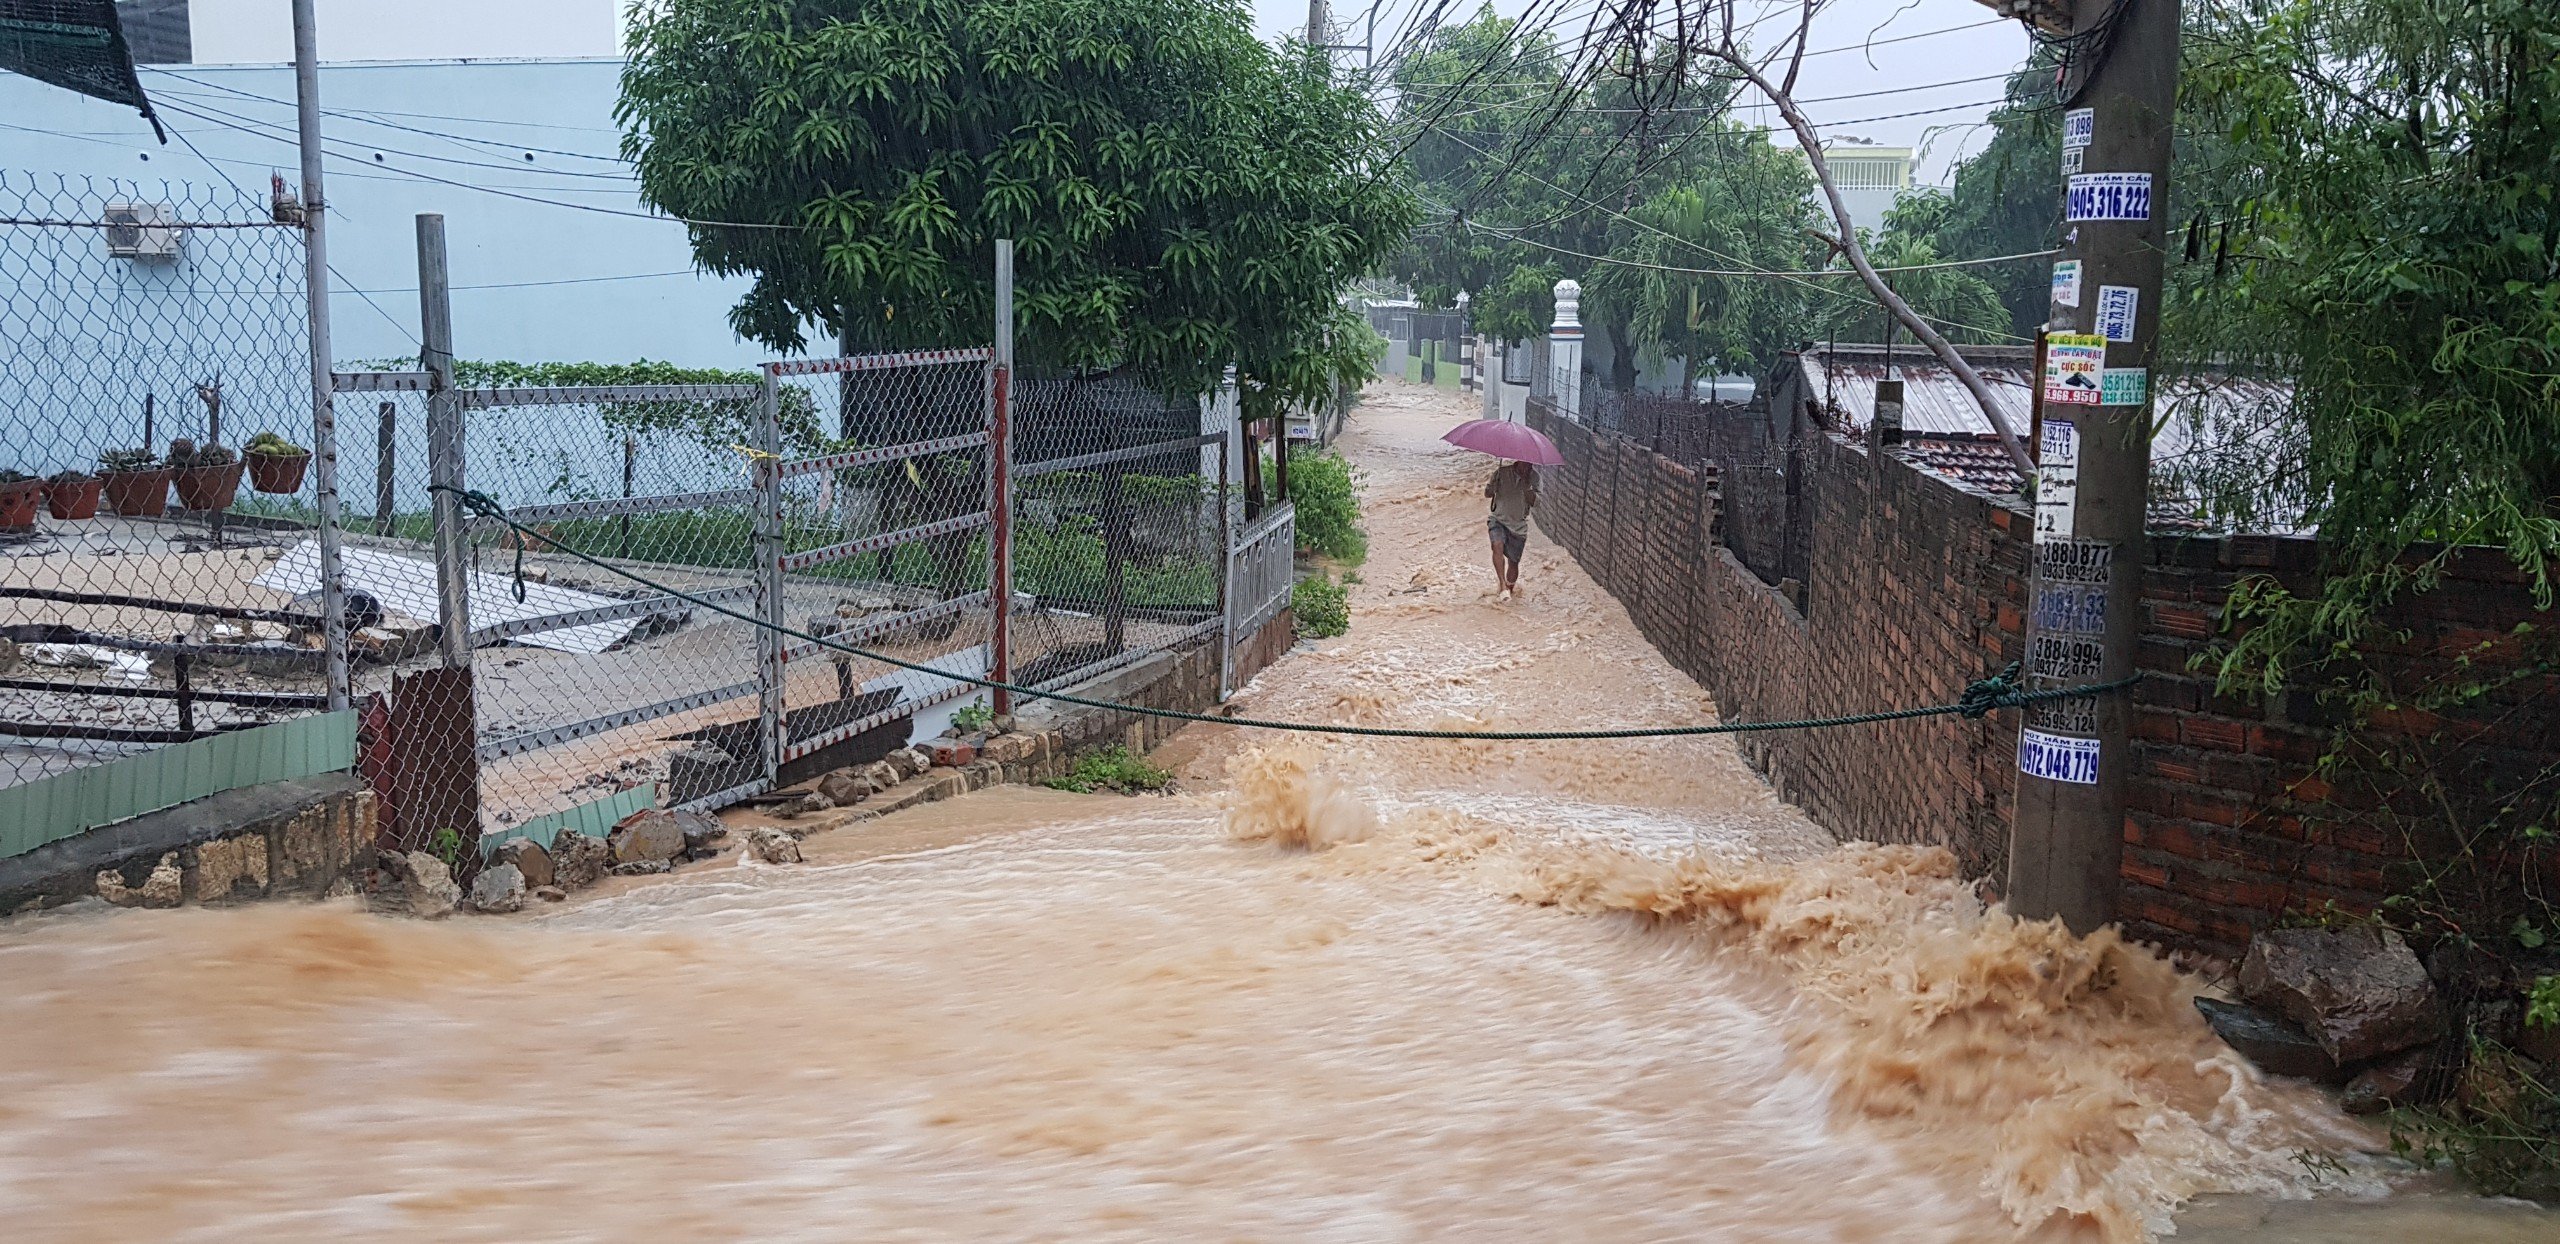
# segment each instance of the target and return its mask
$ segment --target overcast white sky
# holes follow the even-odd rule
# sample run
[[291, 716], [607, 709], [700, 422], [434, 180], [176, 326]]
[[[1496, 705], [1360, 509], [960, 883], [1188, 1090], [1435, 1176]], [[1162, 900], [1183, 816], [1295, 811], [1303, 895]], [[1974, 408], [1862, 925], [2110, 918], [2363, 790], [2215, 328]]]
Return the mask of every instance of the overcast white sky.
[[[1829, 0], [1818, 17], [1797, 94], [1827, 135], [1855, 135], [1894, 145], [1926, 146], [1919, 179], [1940, 182], [1953, 159], [1988, 138], [1979, 125], [2000, 93], [2000, 78], [2025, 60], [2029, 43], [2018, 22], [2000, 20], [1978, 0]], [[613, 55], [620, 0], [318, 0], [323, 56], [329, 60]], [[278, 61], [290, 58], [288, 0], [193, 0], [196, 51], [199, 62]], [[1267, 37], [1305, 30], [1306, 0], [1251, 0], [1259, 30]], [[1535, 2], [1541, 14], [1569, 13], [1563, 29], [1576, 34], [1601, 0], [1497, 0], [1498, 10], [1516, 15]], [[1436, 0], [1374, 0], [1378, 38], [1383, 43]], [[1332, 0], [1335, 23], [1355, 43], [1367, 29], [1372, 0]], [[1462, 20], [1480, 0], [1452, 0], [1451, 20]], [[1762, 107], [1762, 124], [1778, 124], [1773, 112]], [[1792, 1], [1765, 11], [1794, 12]], [[1863, 48], [1868, 39], [1899, 41]], [[1762, 27], [1774, 37], [1782, 20]]]

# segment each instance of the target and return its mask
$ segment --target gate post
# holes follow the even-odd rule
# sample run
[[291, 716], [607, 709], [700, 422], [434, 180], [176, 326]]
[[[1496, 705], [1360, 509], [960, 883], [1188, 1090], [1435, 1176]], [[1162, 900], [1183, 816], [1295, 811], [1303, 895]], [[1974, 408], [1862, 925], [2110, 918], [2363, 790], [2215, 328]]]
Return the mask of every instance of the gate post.
[[786, 664], [783, 633], [778, 628], [787, 624], [782, 560], [786, 552], [782, 530], [781, 493], [782, 473], [778, 375], [772, 363], [760, 368], [763, 391], [759, 402], [752, 476], [756, 493], [753, 543], [758, 617], [767, 624], [756, 628], [761, 766], [768, 789], [779, 785], [787, 741]]

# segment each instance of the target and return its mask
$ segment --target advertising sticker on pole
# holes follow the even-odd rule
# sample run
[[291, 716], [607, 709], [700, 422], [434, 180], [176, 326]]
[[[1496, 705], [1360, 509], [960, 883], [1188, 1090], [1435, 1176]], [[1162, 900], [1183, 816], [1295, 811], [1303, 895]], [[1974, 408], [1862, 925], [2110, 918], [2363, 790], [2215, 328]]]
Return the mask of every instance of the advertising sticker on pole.
[[2083, 264], [2080, 259], [2058, 261], [2053, 265], [2051, 302], [2054, 306], [2076, 308], [2080, 305]]
[[2050, 420], [2043, 425], [2040, 438], [2035, 518], [2035, 543], [2043, 544], [2072, 539], [2075, 530], [2078, 458], [2077, 426], [2066, 420]]
[[2095, 221], [2147, 221], [2151, 214], [2152, 180], [2150, 173], [2076, 173], [2069, 177], [2066, 201], [2066, 220], [2072, 222]]
[[2073, 405], [2099, 405], [2106, 339], [2096, 334], [2057, 333], [2048, 337], [2045, 372], [2043, 379], [2045, 401], [2050, 403]]

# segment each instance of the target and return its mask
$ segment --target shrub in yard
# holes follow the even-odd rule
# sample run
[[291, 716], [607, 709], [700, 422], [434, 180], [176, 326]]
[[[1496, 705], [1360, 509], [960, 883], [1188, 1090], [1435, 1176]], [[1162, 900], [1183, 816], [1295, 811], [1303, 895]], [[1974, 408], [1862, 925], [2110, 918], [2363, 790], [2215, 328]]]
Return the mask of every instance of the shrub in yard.
[[1297, 539], [1301, 547], [1349, 566], [1365, 560], [1368, 539], [1361, 523], [1354, 468], [1338, 454], [1328, 453], [1291, 457], [1288, 500], [1295, 506]]
[[1347, 632], [1350, 622], [1346, 588], [1325, 575], [1300, 580], [1293, 588], [1291, 600], [1296, 632], [1302, 637], [1323, 638], [1338, 636]]

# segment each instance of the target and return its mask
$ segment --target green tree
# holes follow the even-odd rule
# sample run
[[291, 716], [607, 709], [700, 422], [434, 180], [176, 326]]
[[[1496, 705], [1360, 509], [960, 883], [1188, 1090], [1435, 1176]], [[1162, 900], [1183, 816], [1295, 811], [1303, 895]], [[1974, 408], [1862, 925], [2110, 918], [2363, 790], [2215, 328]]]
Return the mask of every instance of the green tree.
[[2218, 128], [2233, 157], [2189, 230], [2194, 254], [2171, 312], [2190, 321], [2184, 345], [2289, 376], [2308, 476], [2306, 517], [2320, 528], [2331, 573], [2319, 595], [2297, 598], [2261, 581], [2245, 585], [2237, 604], [2255, 621], [2225, 672], [2279, 685], [2290, 663], [2341, 651], [2371, 628], [2377, 607], [2407, 590], [2427, 588], [2456, 544], [2502, 547], [2546, 608], [2560, 546], [2560, 50], [2546, 0], [2258, 0], [2215, 8], [2189, 37], [2184, 108]]
[[1719, 135], [1731, 153], [1687, 183], [1664, 190], [1631, 213], [1638, 226], [1624, 231], [1623, 257], [1633, 262], [1601, 275], [1603, 286], [1631, 305], [1631, 331], [1657, 359], [1676, 356], [1685, 360], [1682, 392], [1692, 391], [1698, 367], [1708, 366], [1718, 373], [1757, 374], [1804, 337], [1808, 298], [1832, 302], [1804, 283], [1754, 276], [1704, 276], [1676, 271], [1681, 268], [1788, 270], [1802, 267], [1812, 218], [1809, 172], [1800, 159], [1772, 147], [1761, 136]]
[[1583, 320], [1601, 330], [1613, 348], [1601, 363], [1613, 387], [1631, 387], [1641, 355], [1663, 353], [1662, 328], [1688, 324], [1685, 290], [1677, 318], [1663, 311], [1669, 288], [1646, 279], [1644, 265], [1795, 267], [1802, 259], [1799, 238], [1782, 264], [1766, 265], [1726, 250], [1701, 230], [1696, 237], [1668, 236], [1649, 218], [1678, 210], [1639, 211], [1675, 189], [1698, 189], [1722, 209], [1744, 193], [1756, 193], [1738, 220], [1746, 231], [1773, 214], [1801, 218], [1802, 184], [1762, 175], [1771, 157], [1764, 137], [1734, 125], [1727, 114], [1734, 86], [1668, 42], [1596, 48], [1563, 45], [1545, 32], [1525, 31], [1487, 6], [1466, 24], [1442, 29], [1396, 70], [1397, 104], [1389, 126], [1431, 219], [1389, 263], [1423, 302], [1444, 306], [1459, 289], [1474, 292], [1478, 326], [1527, 336], [1545, 332], [1548, 320], [1520, 323], [1521, 312], [1549, 309], [1545, 286], [1569, 276], [1584, 286]]
[[638, 9], [618, 111], [647, 202], [687, 220], [696, 257], [707, 270], [755, 278], [731, 319], [739, 333], [780, 350], [800, 349], [811, 324], [851, 349], [916, 348], [986, 340], [992, 316], [991, 242], [1017, 240], [1017, 343], [1026, 364], [1066, 368], [1133, 365], [1173, 387], [1206, 390], [1226, 361], [1238, 362], [1249, 415], [1323, 397], [1369, 364], [1337, 293], [1403, 237], [1417, 218], [1412, 198], [1396, 179], [1372, 174], [1378, 115], [1365, 94], [1333, 84], [1315, 55], [1260, 44], [1240, 8], [1217, 0], [672, 0]]
[[[1997, 289], [1975, 268], [1926, 267], [1955, 257], [1941, 253], [1936, 239], [1946, 235], [1953, 204], [1949, 197], [1933, 190], [1906, 195], [1887, 215], [1884, 232], [1867, 239], [1870, 259], [1881, 268], [1916, 268], [1920, 270], [1885, 273], [1889, 286], [1921, 315], [1932, 321], [1952, 341], [1960, 343], [1992, 343], [2004, 340], [2012, 318]], [[1854, 298], [1822, 298], [1814, 308], [1827, 335], [1864, 341], [1879, 339], [1889, 316], [1861, 290], [1847, 286]], [[2047, 269], [2036, 268], [2040, 282]]]

